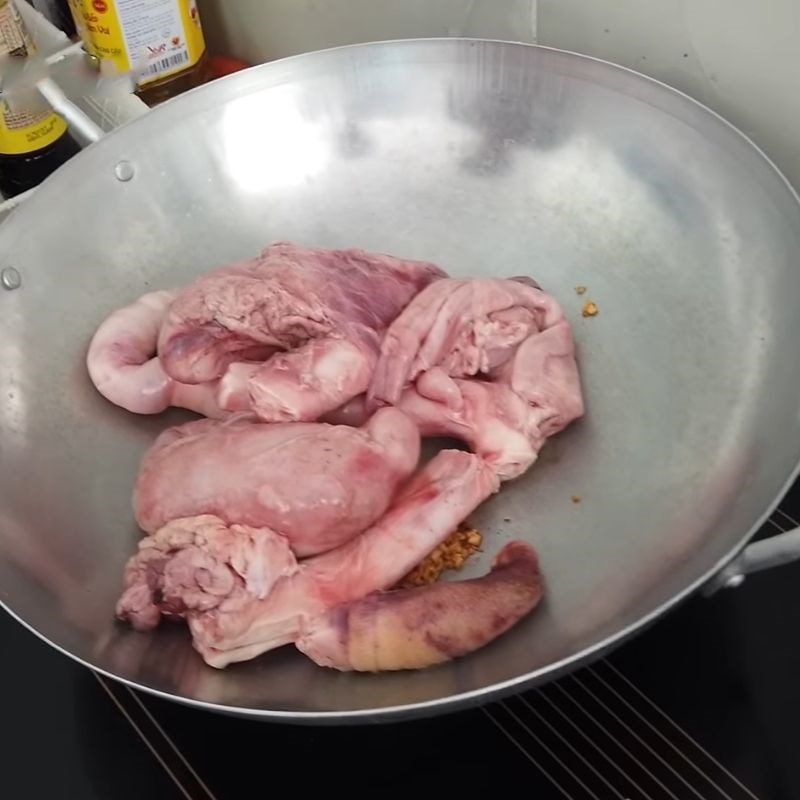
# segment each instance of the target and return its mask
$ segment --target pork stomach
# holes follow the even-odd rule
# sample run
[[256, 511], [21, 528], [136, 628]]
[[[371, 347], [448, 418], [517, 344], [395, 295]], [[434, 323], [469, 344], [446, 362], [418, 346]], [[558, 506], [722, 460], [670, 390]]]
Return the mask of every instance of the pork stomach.
[[143, 458], [134, 491], [133, 504], [137, 522], [144, 531], [151, 534], [173, 519], [210, 514], [230, 524], [266, 527], [286, 537], [298, 558], [327, 552], [363, 532], [386, 511], [400, 486], [413, 474], [420, 457], [420, 435], [415, 424], [398, 409], [388, 408], [378, 411], [360, 428], [319, 423], [261, 423], [249, 415], [237, 415], [225, 421], [201, 419], [168, 429], [159, 436]]

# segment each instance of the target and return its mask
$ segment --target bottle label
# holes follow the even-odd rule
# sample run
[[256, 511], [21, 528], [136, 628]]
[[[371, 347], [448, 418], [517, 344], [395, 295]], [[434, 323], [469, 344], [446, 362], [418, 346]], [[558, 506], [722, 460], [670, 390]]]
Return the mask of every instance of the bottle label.
[[102, 61], [112, 61], [120, 73], [133, 72], [139, 88], [194, 66], [204, 54], [206, 46], [195, 0], [69, 0], [81, 38], [88, 51]]
[[63, 118], [52, 112], [47, 111], [39, 113], [24, 113], [10, 112], [6, 105], [0, 101], [0, 151], [1, 155], [22, 155], [38, 151], [56, 142], [67, 130], [67, 125]]

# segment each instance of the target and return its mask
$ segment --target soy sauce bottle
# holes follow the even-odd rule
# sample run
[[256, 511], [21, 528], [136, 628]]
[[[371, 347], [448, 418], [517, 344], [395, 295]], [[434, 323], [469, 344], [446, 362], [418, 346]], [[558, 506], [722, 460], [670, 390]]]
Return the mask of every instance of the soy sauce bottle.
[[[0, 82], [0, 193], [7, 199], [35, 187], [79, 151], [80, 147], [70, 134], [66, 121], [52, 110], [18, 108], [16, 103], [12, 109], [3, 96]], [[12, 0], [0, 0], [0, 57], [27, 58], [35, 54], [34, 43]]]
[[[5, 198], [10, 198], [35, 187], [62, 165], [80, 151], [80, 147], [70, 134], [64, 121], [56, 114], [25, 115], [4, 113], [0, 122], [0, 193]], [[14, 127], [9, 128], [9, 119], [13, 120]]]

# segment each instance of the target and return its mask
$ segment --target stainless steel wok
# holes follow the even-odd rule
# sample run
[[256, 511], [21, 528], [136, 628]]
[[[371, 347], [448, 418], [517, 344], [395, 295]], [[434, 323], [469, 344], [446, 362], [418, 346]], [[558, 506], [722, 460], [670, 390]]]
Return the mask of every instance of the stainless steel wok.
[[[623, 68], [561, 51], [493, 41], [425, 40], [360, 45], [294, 57], [228, 77], [165, 104], [92, 145], [45, 183], [0, 226], [0, 271], [4, 288], [0, 290], [0, 601], [14, 616], [67, 655], [135, 687], [186, 703], [231, 713], [302, 722], [388, 719], [447, 711], [544, 682], [617, 644], [706, 583], [735, 582], [740, 572], [792, 557], [798, 534], [742, 549], [797, 474], [800, 457], [800, 379], [794, 367], [800, 335], [800, 203], [783, 178], [751, 143], [723, 120], [678, 92]], [[124, 565], [139, 539], [129, 501], [139, 459], [160, 429], [189, 415], [135, 416], [110, 405], [92, 388], [83, 363], [88, 341], [102, 317], [148, 290], [182, 284], [206, 269], [249, 256], [276, 238], [319, 246], [356, 246], [437, 262], [454, 275], [531, 275], [560, 300], [574, 323], [588, 415], [545, 446], [538, 464], [481, 508], [474, 518], [486, 537], [486, 552], [464, 574], [478, 574], [507, 539], [523, 536], [541, 552], [547, 597], [535, 614], [489, 647], [448, 666], [412, 673], [355, 676], [323, 670], [288, 647], [220, 672], [203, 665], [182, 627], [166, 625], [152, 635], [137, 634], [112, 620]], [[598, 304], [598, 317], [580, 315], [586, 299]]]

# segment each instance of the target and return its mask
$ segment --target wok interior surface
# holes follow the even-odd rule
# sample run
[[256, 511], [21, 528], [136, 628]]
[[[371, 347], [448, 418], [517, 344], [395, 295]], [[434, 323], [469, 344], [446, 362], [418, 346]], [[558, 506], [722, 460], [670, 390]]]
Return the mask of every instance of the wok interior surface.
[[[22, 287], [0, 294], [0, 476], [0, 599], [12, 613], [65, 652], [127, 682], [185, 701], [213, 704], [227, 711], [319, 720], [436, 711], [550, 677], [652, 618], [706, 577], [739, 547], [779, 499], [800, 459], [800, 387], [792, 369], [800, 334], [800, 209], [779, 173], [738, 133], [694, 101], [627, 70], [576, 55], [532, 46], [480, 41], [430, 40], [360, 45], [274, 62], [200, 88], [151, 112], [78, 155], [0, 227], [0, 259], [20, 270]], [[436, 262], [454, 276], [532, 276], [561, 302], [574, 326], [587, 409], [586, 417], [547, 443], [537, 464], [482, 507], [473, 519], [485, 536], [484, 551], [457, 579], [485, 572], [503, 543], [519, 536], [538, 548], [546, 584], [546, 598], [532, 616], [484, 650], [439, 669], [372, 676], [327, 672], [288, 647], [220, 672], [203, 665], [183, 627], [165, 624], [153, 634], [137, 634], [112, 620], [124, 566], [140, 535], [132, 519], [131, 494], [139, 459], [160, 429], [192, 416], [178, 411], [146, 419], [111, 406], [92, 388], [83, 363], [88, 341], [105, 314], [150, 290], [182, 285], [206, 270], [255, 253], [275, 239], [326, 247], [359, 247]], [[134, 179], [118, 182], [113, 168], [122, 159], [132, 163]], [[581, 317], [585, 300], [597, 303], [598, 317]]]

